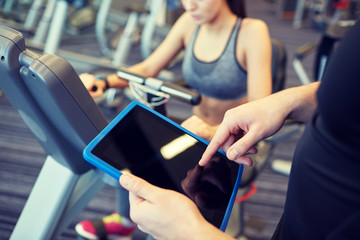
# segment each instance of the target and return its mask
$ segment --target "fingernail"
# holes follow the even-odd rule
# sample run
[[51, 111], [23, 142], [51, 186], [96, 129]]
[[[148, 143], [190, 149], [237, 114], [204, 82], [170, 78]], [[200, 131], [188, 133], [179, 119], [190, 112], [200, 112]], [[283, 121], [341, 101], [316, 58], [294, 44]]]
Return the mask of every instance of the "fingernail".
[[201, 167], [202, 165], [203, 160], [201, 158], [200, 161], [198, 163]]
[[129, 184], [130, 177], [129, 174], [125, 173], [121, 175], [120, 178], [120, 184], [124, 187], [128, 186]]
[[228, 154], [228, 158], [231, 160], [235, 160], [238, 156], [238, 151], [235, 149], [231, 149]]

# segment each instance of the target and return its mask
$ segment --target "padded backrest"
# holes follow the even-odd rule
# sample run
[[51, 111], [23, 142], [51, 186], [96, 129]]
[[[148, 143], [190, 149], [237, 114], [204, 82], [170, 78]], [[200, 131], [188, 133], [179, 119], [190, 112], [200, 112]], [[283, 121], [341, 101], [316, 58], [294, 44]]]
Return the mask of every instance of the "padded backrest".
[[92, 168], [82, 157], [83, 148], [108, 124], [106, 119], [85, 88], [72, 66], [62, 58], [49, 54], [39, 55], [26, 50], [22, 34], [8, 27], [0, 26], [0, 53], [1, 57], [0, 68], [0, 87], [9, 100], [40, 143], [48, 155], [52, 156], [55, 160], [75, 173], [83, 173]]
[[273, 88], [272, 92], [274, 93], [284, 89], [285, 85], [287, 66], [287, 53], [284, 44], [279, 41], [275, 39], [271, 39], [272, 49], [272, 62], [271, 66], [272, 78]]

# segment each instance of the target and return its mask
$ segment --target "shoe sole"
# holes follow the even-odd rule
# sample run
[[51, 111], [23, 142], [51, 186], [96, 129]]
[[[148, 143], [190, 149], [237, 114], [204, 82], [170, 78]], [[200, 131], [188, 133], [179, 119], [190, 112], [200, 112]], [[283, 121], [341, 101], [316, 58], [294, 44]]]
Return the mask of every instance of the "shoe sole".
[[[76, 225], [75, 228], [76, 231], [79, 236], [87, 240], [98, 240], [97, 236], [93, 234], [87, 232], [83, 229], [81, 225]], [[132, 236], [122, 236], [110, 235], [106, 237], [108, 238], [106, 239], [111, 240], [131, 240], [132, 238]]]

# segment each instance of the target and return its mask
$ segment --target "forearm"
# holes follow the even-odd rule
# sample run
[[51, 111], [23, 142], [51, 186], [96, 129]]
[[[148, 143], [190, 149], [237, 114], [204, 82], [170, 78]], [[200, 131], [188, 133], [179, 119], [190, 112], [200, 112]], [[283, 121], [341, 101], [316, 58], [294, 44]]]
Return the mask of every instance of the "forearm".
[[316, 92], [321, 82], [316, 82], [308, 85], [291, 88], [285, 90], [272, 95], [273, 96], [269, 96], [275, 100], [275, 102], [282, 111], [281, 112], [285, 115], [284, 118], [302, 122], [306, 122], [309, 121], [313, 113], [317, 106]]
[[194, 224], [194, 231], [189, 231], [189, 237], [188, 234], [184, 234], [184, 239], [199, 240], [235, 240], [234, 238], [226, 234], [207, 222], [200, 222], [198, 225]]
[[308, 85], [299, 87], [291, 90], [295, 92], [291, 92], [292, 96], [294, 96], [293, 101], [293, 108], [288, 117], [290, 119], [303, 122], [308, 122], [311, 118], [311, 117], [317, 106], [317, 102], [316, 93], [320, 85], [320, 81], [315, 83], [309, 84]]
[[[144, 61], [134, 65], [126, 69], [128, 71], [132, 73], [144, 76], [151, 77], [156, 77], [158, 74], [160, 70], [154, 67], [148, 67], [147, 60], [144, 60]], [[114, 88], [123, 88], [128, 86], [128, 81], [117, 76], [117, 73], [107, 76], [107, 80], [109, 84], [109, 87]]]
[[[134, 65], [128, 68], [127, 70], [132, 73], [144, 76], [151, 77], [156, 77], [171, 61], [184, 47], [183, 40], [183, 36], [188, 30], [188, 26], [187, 22], [177, 21], [170, 31], [165, 39], [153, 53], [147, 58], [141, 62]], [[116, 88], [123, 87], [125, 82], [127, 86], [127, 81], [118, 77], [116, 74], [113, 74], [111, 79], [108, 78], [110, 88], [111, 86]]]

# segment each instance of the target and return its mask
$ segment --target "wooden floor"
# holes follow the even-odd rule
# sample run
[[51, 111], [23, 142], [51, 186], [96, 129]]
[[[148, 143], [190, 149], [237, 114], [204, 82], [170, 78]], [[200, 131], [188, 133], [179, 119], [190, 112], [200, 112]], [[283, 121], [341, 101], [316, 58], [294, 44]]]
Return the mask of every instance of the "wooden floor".
[[[15, 225], [43, 163], [46, 156], [42, 149], [17, 113], [12, 107], [3, 94], [0, 98], [0, 239], [9, 239]], [[275, 159], [282, 159], [290, 161], [300, 134], [296, 134], [276, 144], [268, 161], [256, 180], [257, 192], [244, 204], [245, 210], [245, 236], [249, 239], [269, 239], [272, 234], [281, 215], [285, 199], [288, 177], [274, 172], [271, 168], [271, 162]], [[282, 19], [275, 14], [273, 3], [263, 0], [252, 0], [247, 2], [249, 16], [262, 19], [269, 25], [271, 37], [278, 39], [286, 45], [289, 62], [293, 58], [295, 49], [306, 42], [318, 42], [320, 33], [310, 27], [306, 27], [299, 30], [294, 30], [291, 25], [291, 21]], [[81, 220], [91, 218], [101, 217], [114, 211], [115, 205], [114, 189], [107, 186], [92, 200], [88, 206], [73, 222], [65, 232], [56, 239], [76, 239], [74, 225]], [[287, 79], [286, 87], [296, 86], [300, 84], [290, 64], [288, 64]], [[169, 108], [170, 114], [176, 115], [180, 112], [189, 113], [189, 108], [183, 104], [173, 103], [174, 108]], [[304, 65], [311, 74], [313, 61], [311, 57]], [[109, 118], [113, 117], [118, 112], [104, 108]], [[144, 235], [137, 231], [136, 239], [143, 239]], [[33, 222], [36, 223], [36, 215]]]

